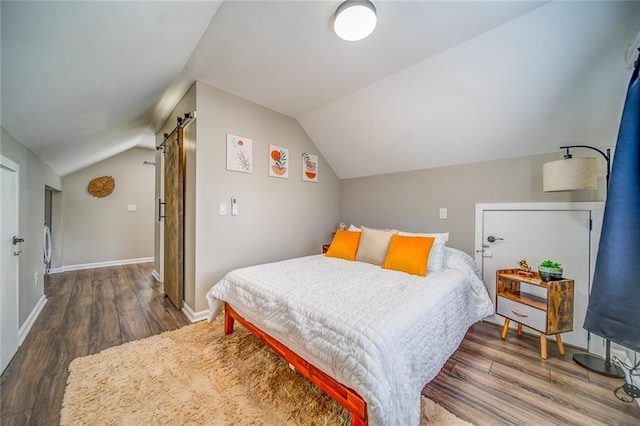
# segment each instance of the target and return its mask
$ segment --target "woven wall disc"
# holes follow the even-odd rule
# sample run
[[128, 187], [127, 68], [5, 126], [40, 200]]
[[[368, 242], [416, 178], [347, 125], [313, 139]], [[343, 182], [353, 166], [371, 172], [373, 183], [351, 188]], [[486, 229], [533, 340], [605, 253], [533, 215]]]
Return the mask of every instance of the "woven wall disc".
[[103, 176], [92, 179], [89, 183], [87, 189], [89, 193], [95, 197], [103, 198], [111, 194], [115, 187], [115, 179], [111, 176]]

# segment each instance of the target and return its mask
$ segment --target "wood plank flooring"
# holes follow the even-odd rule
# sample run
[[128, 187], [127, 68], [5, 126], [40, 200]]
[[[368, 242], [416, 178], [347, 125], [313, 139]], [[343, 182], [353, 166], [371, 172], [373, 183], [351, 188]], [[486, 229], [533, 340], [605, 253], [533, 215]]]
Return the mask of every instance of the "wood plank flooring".
[[183, 313], [177, 310], [163, 295], [160, 285], [152, 278], [152, 264], [127, 265], [68, 272], [48, 276], [45, 280], [45, 291], [48, 301], [24, 342], [0, 379], [0, 425], [57, 425], [68, 374], [68, 365], [74, 358], [99, 352], [106, 348], [179, 328], [190, 323]]
[[545, 360], [540, 359], [539, 337], [524, 334], [520, 339], [512, 329], [505, 340], [500, 339], [500, 326], [483, 322], [473, 325], [460, 346], [435, 379], [424, 388], [423, 394], [465, 420], [480, 425], [640, 425], [640, 408], [634, 403], [622, 403], [613, 394], [614, 389], [623, 384], [623, 380], [609, 378], [589, 372], [572, 361], [572, 355], [580, 351], [565, 344], [566, 356], [560, 356], [555, 343], [549, 342], [549, 358]]
[[[189, 321], [164, 298], [158, 285], [152, 277], [150, 263], [69, 272], [46, 277], [45, 288], [48, 302], [26, 339], [0, 380], [0, 425], [56, 425], [59, 421], [59, 413], [66, 383], [68, 364], [76, 357], [96, 353], [106, 348], [184, 326]], [[576, 365], [571, 358], [576, 349], [566, 346], [566, 356], [560, 357], [554, 344], [549, 344], [549, 360], [539, 359], [539, 337], [525, 335], [519, 338], [511, 331], [506, 340], [500, 340], [500, 327], [489, 323], [478, 323], [471, 328], [458, 350], [448, 361], [438, 376], [424, 388], [423, 394], [462, 418], [478, 425], [569, 425], [573, 424], [606, 425], [640, 425], [640, 408], [635, 404], [626, 404], [617, 400], [612, 391], [623, 382], [593, 374]]]

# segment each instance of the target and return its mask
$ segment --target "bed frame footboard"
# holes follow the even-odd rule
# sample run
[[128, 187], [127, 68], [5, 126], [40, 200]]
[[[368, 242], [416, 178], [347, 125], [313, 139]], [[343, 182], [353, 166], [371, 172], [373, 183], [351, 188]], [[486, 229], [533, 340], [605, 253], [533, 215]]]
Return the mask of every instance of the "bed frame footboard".
[[337, 402], [347, 409], [351, 415], [351, 426], [363, 426], [368, 424], [366, 402], [353, 390], [344, 386], [305, 360], [280, 342], [264, 332], [238, 314], [230, 305], [225, 302], [224, 329], [225, 336], [233, 333], [234, 321], [237, 320], [257, 337], [268, 345], [294, 368], [304, 376], [319, 387]]

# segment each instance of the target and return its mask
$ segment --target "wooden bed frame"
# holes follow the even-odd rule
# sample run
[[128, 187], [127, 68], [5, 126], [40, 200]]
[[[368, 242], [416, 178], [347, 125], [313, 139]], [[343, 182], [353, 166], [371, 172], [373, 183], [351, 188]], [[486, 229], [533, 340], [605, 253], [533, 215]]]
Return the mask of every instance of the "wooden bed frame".
[[368, 424], [366, 402], [353, 390], [344, 386], [292, 351], [287, 347], [245, 319], [234, 310], [226, 301], [224, 307], [225, 312], [224, 319], [224, 332], [226, 336], [233, 332], [234, 324], [234, 320], [238, 320], [243, 326], [249, 330], [257, 337], [268, 345], [290, 364], [290, 366], [321, 388], [326, 393], [351, 413], [351, 426], [364, 426]]

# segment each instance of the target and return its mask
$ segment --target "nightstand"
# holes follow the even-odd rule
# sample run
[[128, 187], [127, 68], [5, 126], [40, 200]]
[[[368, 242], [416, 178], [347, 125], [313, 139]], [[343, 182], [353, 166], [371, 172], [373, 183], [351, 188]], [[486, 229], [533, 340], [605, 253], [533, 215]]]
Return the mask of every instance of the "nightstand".
[[[322, 247], [322, 252], [324, 255], [328, 251], [331, 244], [329, 242], [328, 244], [324, 244]], [[335, 236], [336, 232], [332, 232], [331, 234], [332, 240]]]
[[[501, 334], [502, 339], [506, 338], [510, 321], [518, 322], [517, 334], [521, 335], [523, 325], [540, 332], [540, 349], [542, 358], [547, 360], [547, 335], [555, 335], [557, 342], [559, 353], [564, 356], [565, 352], [560, 333], [573, 331], [574, 291], [574, 280], [566, 279], [555, 281], [542, 281], [537, 272], [531, 277], [518, 274], [518, 269], [505, 269], [496, 271], [496, 313], [506, 319]], [[543, 293], [542, 297], [531, 293]]]

